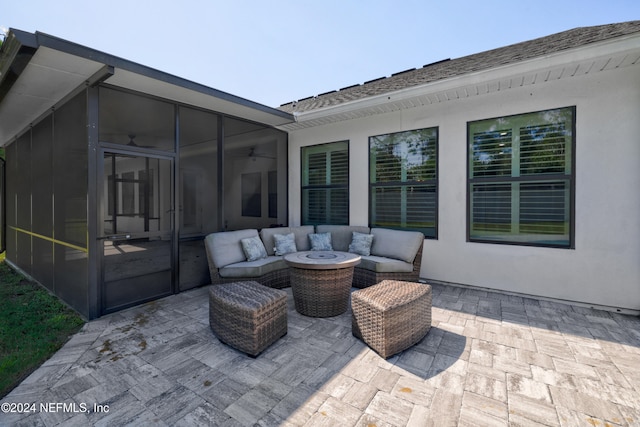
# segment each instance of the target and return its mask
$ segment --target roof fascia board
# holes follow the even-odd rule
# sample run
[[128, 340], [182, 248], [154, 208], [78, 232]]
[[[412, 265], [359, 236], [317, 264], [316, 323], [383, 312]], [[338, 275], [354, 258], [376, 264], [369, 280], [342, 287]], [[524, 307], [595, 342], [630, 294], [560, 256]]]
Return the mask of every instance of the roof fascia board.
[[196, 91], [248, 108], [258, 110], [266, 114], [276, 116], [281, 120], [293, 122], [294, 120], [293, 116], [289, 113], [212, 88], [156, 69], [149, 67], [65, 40], [40, 32], [36, 32], [34, 36], [37, 41], [37, 46], [44, 46], [67, 53], [125, 70], [180, 87]]
[[29, 63], [37, 48], [37, 44], [35, 38], [32, 34], [17, 30], [11, 29], [7, 37], [3, 42], [0, 57], [0, 102], [1, 102]]
[[327, 117], [370, 108], [419, 96], [447, 91], [477, 83], [486, 83], [525, 73], [529, 73], [587, 60], [591, 61], [610, 56], [640, 51], [640, 34], [635, 34], [612, 39], [538, 57], [516, 63], [504, 65], [438, 81], [402, 89], [373, 96], [305, 112], [293, 112], [297, 123], [321, 119]]
[[38, 46], [36, 35], [19, 29], [10, 28], [8, 36], [14, 38], [20, 45], [36, 49]]

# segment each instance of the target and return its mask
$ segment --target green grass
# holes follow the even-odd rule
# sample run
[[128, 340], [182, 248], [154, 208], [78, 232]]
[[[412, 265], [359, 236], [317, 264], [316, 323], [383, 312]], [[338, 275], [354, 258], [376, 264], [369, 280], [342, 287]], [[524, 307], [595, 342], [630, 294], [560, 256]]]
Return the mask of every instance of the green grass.
[[39, 285], [24, 278], [6, 265], [3, 253], [0, 257], [0, 398], [2, 398], [58, 350], [76, 332], [83, 326], [84, 321], [76, 312], [69, 308]]

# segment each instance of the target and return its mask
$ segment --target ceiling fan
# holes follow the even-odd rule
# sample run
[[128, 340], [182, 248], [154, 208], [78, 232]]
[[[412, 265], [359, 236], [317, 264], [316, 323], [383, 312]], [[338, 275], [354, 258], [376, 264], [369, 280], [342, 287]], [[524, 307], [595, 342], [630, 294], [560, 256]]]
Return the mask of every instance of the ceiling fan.
[[255, 162], [256, 158], [259, 158], [276, 159], [276, 157], [274, 156], [269, 156], [265, 154], [256, 153], [255, 147], [251, 147], [249, 150], [249, 152], [248, 157], [252, 158]]
[[153, 145], [147, 146], [142, 146], [137, 144], [134, 140], [136, 136], [135, 134], [128, 134], [129, 140], [129, 141], [127, 144], [128, 146], [140, 148], [154, 148], [154, 146]]

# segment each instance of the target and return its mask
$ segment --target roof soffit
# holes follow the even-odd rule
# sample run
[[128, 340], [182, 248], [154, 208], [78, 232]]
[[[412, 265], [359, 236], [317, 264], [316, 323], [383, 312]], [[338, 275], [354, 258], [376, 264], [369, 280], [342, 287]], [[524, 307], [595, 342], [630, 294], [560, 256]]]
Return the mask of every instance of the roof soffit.
[[5, 143], [31, 124], [77, 88], [85, 84], [87, 80], [102, 68], [103, 64], [43, 47], [40, 47], [0, 104], [0, 120], [2, 124], [0, 128], [0, 142]]
[[[151, 77], [122, 68], [116, 68], [113, 76], [108, 79], [107, 84], [149, 94], [173, 101], [206, 109], [272, 126], [279, 126], [292, 122], [292, 115], [268, 107], [258, 108], [239, 103], [236, 98], [228, 99], [223, 96], [212, 96], [206, 92], [206, 88], [194, 83], [194, 88], [181, 86], [172, 83], [164, 80]], [[185, 82], [187, 86], [192, 82]], [[252, 103], [250, 100], [245, 102]], [[263, 106], [255, 104], [259, 107]]]
[[539, 57], [512, 64], [497, 67], [425, 84], [414, 86], [369, 97], [308, 111], [294, 113], [297, 122], [280, 127], [289, 131], [412, 108], [463, 99], [531, 85], [539, 85], [549, 81], [565, 79], [640, 64], [640, 35], [636, 34]]

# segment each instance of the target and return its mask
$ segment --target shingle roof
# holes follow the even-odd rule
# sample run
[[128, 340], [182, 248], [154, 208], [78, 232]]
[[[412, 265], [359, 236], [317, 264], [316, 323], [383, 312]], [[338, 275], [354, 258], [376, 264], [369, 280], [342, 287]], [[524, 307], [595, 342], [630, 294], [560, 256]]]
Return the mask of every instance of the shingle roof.
[[309, 111], [341, 104], [347, 102], [392, 92], [403, 89], [510, 64], [613, 38], [640, 32], [640, 20], [589, 27], [580, 27], [548, 36], [450, 60], [449, 59], [426, 65], [422, 68], [403, 71], [390, 76], [351, 86], [281, 105], [279, 109], [292, 113]]

